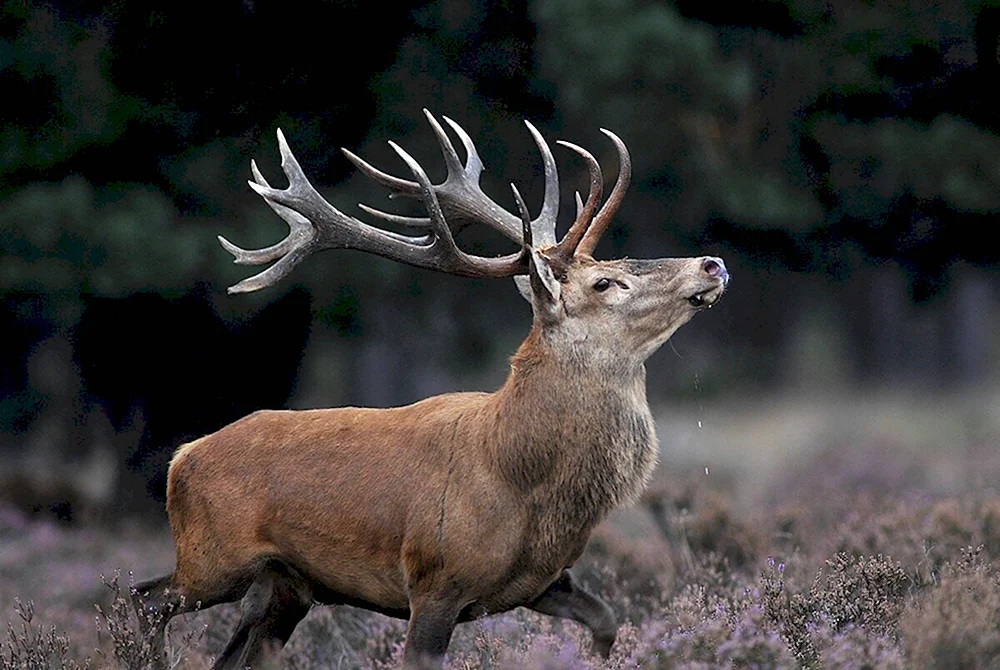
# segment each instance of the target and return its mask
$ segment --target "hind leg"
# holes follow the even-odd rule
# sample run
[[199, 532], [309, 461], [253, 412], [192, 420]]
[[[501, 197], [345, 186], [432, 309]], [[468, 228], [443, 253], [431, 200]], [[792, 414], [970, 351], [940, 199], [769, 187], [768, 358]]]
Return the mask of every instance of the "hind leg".
[[257, 570], [251, 566], [205, 583], [190, 583], [177, 570], [173, 574], [142, 582], [134, 587], [133, 604], [137, 613], [143, 641], [149, 641], [151, 648], [149, 657], [153, 670], [166, 670], [168, 663], [165, 646], [165, 633], [170, 620], [175, 616], [201, 609], [206, 609], [215, 605], [239, 600], [247, 591]]
[[172, 575], [167, 575], [136, 584], [132, 593], [132, 602], [137, 615], [141, 637], [141, 644], [150, 644], [150, 660], [154, 670], [166, 670], [167, 664], [165, 645], [165, 632], [171, 618], [194, 608], [194, 604], [187, 602], [176, 589], [172, 588]]
[[248, 667], [259, 667], [275, 656], [289, 639], [298, 623], [306, 616], [312, 604], [312, 590], [304, 579], [281, 566], [271, 566], [260, 573], [248, 590], [241, 603], [241, 619], [225, 650], [213, 667], [214, 670], [242, 669]]

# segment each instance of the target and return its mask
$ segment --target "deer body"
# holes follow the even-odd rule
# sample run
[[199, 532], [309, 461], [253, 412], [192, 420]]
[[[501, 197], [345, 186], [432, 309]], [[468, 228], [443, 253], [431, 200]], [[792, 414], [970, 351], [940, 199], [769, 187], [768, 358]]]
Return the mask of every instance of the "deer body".
[[[611, 133], [623, 164], [613, 193], [595, 215], [603, 179], [591, 154], [570, 144], [590, 165], [591, 186], [586, 205], [577, 199], [578, 218], [560, 242], [554, 244], [558, 189], [554, 163], [542, 137], [529, 125], [543, 155], [547, 189], [541, 214], [532, 222], [515, 188], [521, 224], [478, 190], [479, 159], [465, 131], [449, 120], [467, 150], [464, 168], [440, 125], [429, 115], [450, 171], [443, 185], [433, 186], [417, 163], [396, 147], [417, 178], [417, 184], [386, 175], [349, 154], [364, 172], [400, 194], [423, 198], [430, 219], [404, 218], [367, 209], [374, 216], [431, 232], [412, 238], [374, 228], [336, 211], [311, 188], [279, 133], [288, 190], [271, 189], [254, 166], [254, 188], [293, 229], [285, 242], [251, 253], [222, 240], [240, 263], [278, 263], [230, 289], [237, 293], [274, 284], [308, 253], [324, 247], [357, 247], [413, 264], [468, 276], [517, 276], [535, 315], [529, 335], [513, 357], [506, 383], [494, 393], [450, 393], [393, 409], [352, 408], [257, 412], [179, 449], [168, 470], [167, 508], [178, 555], [174, 573], [136, 586], [140, 613], [152, 612], [157, 643], [171, 615], [243, 598], [241, 620], [216, 668], [245, 668], [281, 648], [314, 602], [355, 605], [409, 620], [403, 663], [410, 668], [439, 667], [456, 623], [522, 606], [580, 622], [593, 632], [595, 649], [606, 657], [616, 636], [615, 616], [606, 604], [579, 586], [568, 570], [582, 552], [592, 529], [612, 508], [636, 500], [658, 460], [655, 427], [646, 399], [644, 361], [696, 312], [720, 298], [729, 276], [718, 258], [596, 261], [589, 255], [622, 197], [630, 172], [627, 150]], [[445, 213], [489, 225], [522, 244], [522, 253], [500, 258], [469, 256], [455, 246]]]
[[[526, 360], [537, 352], [516, 356], [510, 379], [496, 394], [460, 393], [438, 396], [401, 408], [257, 412], [181, 449], [172, 463], [169, 478], [169, 511], [178, 550], [177, 587], [203, 580], [219, 584], [235, 573], [270, 559], [282, 560], [308, 577], [324, 601], [364, 603], [372, 609], [409, 616], [408, 590], [427, 575], [462, 585], [468, 615], [501, 612], [535, 600], [579, 556], [594, 525], [612, 508], [636, 495], [649, 475], [657, 458], [654, 431], [639, 370], [631, 387], [623, 391], [617, 383], [594, 384], [548, 361]], [[551, 420], [568, 412], [587, 417], [583, 423]], [[552, 404], [539, 406], [538, 397]]]

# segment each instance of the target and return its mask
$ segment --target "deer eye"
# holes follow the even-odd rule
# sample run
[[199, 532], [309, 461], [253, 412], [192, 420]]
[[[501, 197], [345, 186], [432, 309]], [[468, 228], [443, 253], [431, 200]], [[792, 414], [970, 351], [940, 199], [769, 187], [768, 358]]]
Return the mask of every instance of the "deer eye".
[[611, 284], [611, 280], [607, 278], [600, 278], [593, 286], [594, 290], [601, 292], [605, 291], [609, 288]]

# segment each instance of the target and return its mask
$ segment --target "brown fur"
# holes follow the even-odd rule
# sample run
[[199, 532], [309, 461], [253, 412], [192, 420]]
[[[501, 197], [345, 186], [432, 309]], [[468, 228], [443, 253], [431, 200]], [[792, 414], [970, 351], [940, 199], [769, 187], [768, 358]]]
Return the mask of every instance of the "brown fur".
[[[579, 557], [593, 527], [614, 507], [636, 500], [658, 459], [654, 426], [646, 398], [644, 360], [697, 310], [687, 303], [692, 295], [706, 295], [710, 305], [722, 292], [725, 282], [703, 271], [705, 259], [600, 262], [584, 257], [575, 259], [558, 285], [541, 295], [536, 284], [533, 329], [512, 359], [508, 381], [495, 393], [451, 393], [392, 409], [343, 408], [300, 411], [259, 411], [179, 449], [169, 469], [168, 510], [177, 550], [177, 565], [168, 585], [174, 592], [205, 605], [241, 597], [251, 584], [285, 584], [283, 592], [307, 592], [320, 602], [356, 604], [411, 619], [407, 663], [438, 662], [455, 621], [523, 605], [579, 620], [592, 628], [603, 652], [614, 639], [613, 619], [604, 604], [582, 591], [564, 571]], [[616, 281], [614, 289], [597, 292], [592, 285], [602, 276]], [[265, 615], [247, 615], [247, 631]]]

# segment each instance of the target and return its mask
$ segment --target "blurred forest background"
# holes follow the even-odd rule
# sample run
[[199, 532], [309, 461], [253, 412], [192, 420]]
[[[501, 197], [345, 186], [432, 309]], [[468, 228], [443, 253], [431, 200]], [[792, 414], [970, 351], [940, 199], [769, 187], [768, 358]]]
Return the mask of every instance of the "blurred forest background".
[[[440, 391], [496, 388], [530, 321], [530, 311], [509, 281], [474, 281], [417, 270], [353, 252], [331, 251], [309, 260], [276, 290], [230, 297], [224, 288], [257, 270], [236, 267], [214, 238], [218, 233], [248, 249], [283, 238], [285, 226], [245, 184], [253, 156], [269, 180], [281, 181], [274, 130], [281, 127], [314, 184], [339, 208], [356, 215], [358, 201], [385, 208], [385, 194], [352, 171], [341, 145], [396, 175], [407, 171], [384, 142], [393, 138], [419, 159], [436, 182], [445, 170], [421, 108], [455, 119], [473, 136], [486, 163], [484, 190], [513, 209], [507, 183], [515, 181], [535, 212], [541, 199], [541, 162], [521, 120], [530, 119], [551, 142], [562, 137], [591, 149], [615, 179], [614, 149], [597, 129], [610, 128], [630, 145], [634, 166], [633, 186], [597, 257], [720, 254], [734, 276], [729, 293], [714, 311], [700, 316], [650, 361], [649, 390], [653, 404], [718, 403], [735, 408], [762, 396], [991, 392], [1000, 378], [1000, 332], [997, 315], [1000, 248], [988, 234], [1000, 209], [1000, 118], [992, 98], [999, 79], [1000, 2], [815, 0], [724, 2], [609, 0], [446, 0], [406, 3], [241, 1], [214, 6], [183, 0], [160, 4], [92, 0], [47, 3], [11, 0], [0, 9], [0, 316], [0, 498], [69, 519], [96, 509], [142, 513], [160, 508], [166, 464], [173, 447], [261, 407], [403, 404]], [[570, 153], [555, 147], [566, 203], [586, 182], [585, 169]], [[511, 251], [502, 240], [472, 229], [458, 239], [466, 249], [485, 254]]]

